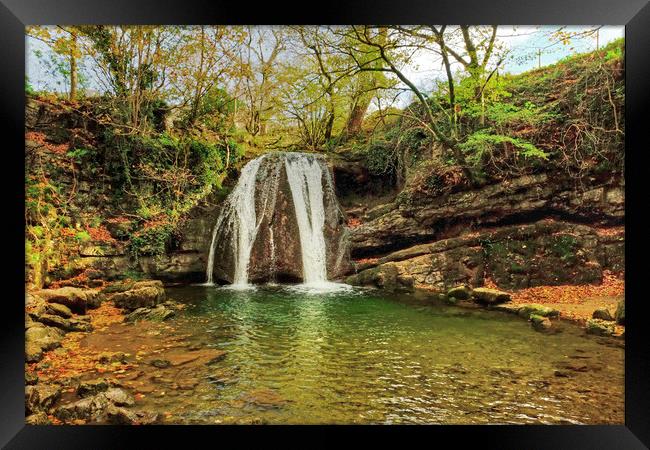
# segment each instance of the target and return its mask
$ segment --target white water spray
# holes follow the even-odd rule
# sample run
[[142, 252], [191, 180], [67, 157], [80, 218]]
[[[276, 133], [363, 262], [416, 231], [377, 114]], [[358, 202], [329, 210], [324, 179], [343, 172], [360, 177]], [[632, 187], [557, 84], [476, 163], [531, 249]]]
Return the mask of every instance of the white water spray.
[[[324, 195], [328, 194], [327, 200], [336, 202], [333, 184], [327, 168], [322, 159], [314, 155], [298, 153], [277, 153], [265, 155], [249, 162], [243, 169], [237, 184], [225, 202], [213, 230], [206, 273], [207, 283], [212, 285], [216, 252], [233, 249], [233, 287], [247, 288], [251, 256], [256, 239], [269, 239], [270, 261], [268, 277], [274, 283], [277, 270], [276, 253], [283, 242], [275, 242], [273, 227], [286, 222], [274, 220], [281, 170], [285, 169], [298, 229], [302, 260], [302, 275], [304, 286], [319, 289], [331, 289], [333, 284], [327, 281], [327, 258], [324, 228], [326, 217]], [[339, 243], [334, 251], [344, 253], [337, 257], [337, 265], [342, 259], [346, 250]], [[258, 233], [261, 223], [267, 223], [269, 227], [268, 233]], [[287, 212], [280, 217], [286, 217]]]
[[303, 280], [305, 284], [318, 284], [327, 281], [326, 266], [326, 250], [323, 230], [325, 215], [323, 199], [322, 180], [323, 171], [320, 165], [314, 158], [286, 158], [285, 163], [288, 180], [292, 194], [300, 236], [303, 268]]
[[248, 265], [252, 248], [259, 224], [256, 220], [255, 199], [255, 192], [256, 180], [259, 167], [264, 157], [261, 157], [251, 161], [243, 168], [237, 184], [232, 192], [224, 203], [223, 210], [218, 219], [214, 229], [208, 260], [207, 273], [207, 284], [213, 283], [213, 275], [215, 246], [218, 235], [224, 231], [224, 226], [233, 233], [233, 249], [235, 253], [235, 263], [233, 281], [233, 286], [248, 285]]

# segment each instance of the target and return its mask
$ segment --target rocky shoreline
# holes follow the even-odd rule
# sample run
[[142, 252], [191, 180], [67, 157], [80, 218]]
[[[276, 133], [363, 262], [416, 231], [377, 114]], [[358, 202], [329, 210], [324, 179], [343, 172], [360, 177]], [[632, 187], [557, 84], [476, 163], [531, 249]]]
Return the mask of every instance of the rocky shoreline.
[[[160, 423], [163, 419], [158, 412], [137, 409], [136, 397], [124, 382], [120, 382], [119, 375], [134, 367], [134, 355], [117, 351], [97, 352], [92, 355], [84, 355], [75, 349], [81, 339], [108, 325], [121, 322], [130, 323], [142, 321], [161, 322], [173, 317], [181, 305], [167, 299], [162, 282], [154, 280], [116, 282], [101, 290], [70, 287], [32, 291], [26, 295], [25, 342], [25, 395], [26, 423], [34, 425], [99, 423], [116, 424], [145, 424]], [[89, 374], [99, 375], [113, 370], [119, 377], [103, 377], [87, 378]], [[78, 368], [82, 363], [86, 363], [86, 368]]]

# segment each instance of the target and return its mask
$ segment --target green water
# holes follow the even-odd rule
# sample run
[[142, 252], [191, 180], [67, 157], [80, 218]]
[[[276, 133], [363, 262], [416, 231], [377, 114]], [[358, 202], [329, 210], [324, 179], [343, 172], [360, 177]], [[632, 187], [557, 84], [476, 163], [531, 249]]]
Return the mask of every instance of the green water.
[[[550, 335], [534, 332], [525, 320], [502, 313], [426, 304], [411, 296], [391, 297], [380, 291], [360, 290], [340, 293], [310, 294], [283, 288], [261, 288], [251, 291], [234, 291], [212, 287], [193, 286], [169, 289], [169, 296], [188, 305], [173, 324], [176, 330], [192, 342], [228, 351], [226, 359], [209, 368], [193, 391], [181, 392], [177, 397], [152, 400], [156, 407], [173, 411], [175, 420], [187, 423], [241, 423], [249, 420], [266, 423], [623, 423], [623, 349], [609, 340], [592, 338], [573, 325], [560, 325], [560, 333]], [[559, 369], [570, 376], [557, 377], [555, 371]], [[227, 380], [210, 378], [211, 371]], [[250, 401], [262, 392], [263, 401]]]

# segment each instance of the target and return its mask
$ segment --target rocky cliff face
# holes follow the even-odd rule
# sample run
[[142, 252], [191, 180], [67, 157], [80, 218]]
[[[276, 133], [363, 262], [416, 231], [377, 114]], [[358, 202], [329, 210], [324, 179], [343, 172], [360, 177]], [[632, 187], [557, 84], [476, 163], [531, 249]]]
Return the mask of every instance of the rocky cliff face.
[[522, 177], [473, 190], [458, 192], [434, 198], [423, 196], [401, 204], [384, 205], [384, 211], [377, 217], [372, 216], [373, 211], [369, 211], [370, 219], [352, 231], [353, 256], [362, 257], [377, 255], [418, 243], [435, 240], [459, 234], [463, 231], [502, 224], [524, 223], [547, 217], [554, 217], [572, 222], [578, 222], [606, 225], [622, 224], [624, 217], [624, 187], [623, 183], [596, 185], [580, 191], [567, 182], [562, 182], [544, 173]]
[[189, 212], [178, 232], [178, 241], [174, 249], [163, 255], [138, 258], [137, 265], [138, 269], [152, 277], [172, 281], [188, 281], [201, 282], [205, 281], [205, 273], [213, 227], [220, 210], [220, 202], [212, 195]]
[[422, 288], [444, 291], [457, 285], [482, 286], [485, 279], [490, 278], [500, 287], [506, 289], [518, 289], [543, 285], [600, 283], [604, 269], [621, 273], [624, 269], [624, 230], [621, 226], [598, 229], [588, 226], [550, 220], [543, 220], [529, 224], [492, 228], [430, 243], [413, 246], [357, 265], [358, 273], [349, 277], [347, 281], [352, 284], [382, 287], [392, 290]]
[[480, 287], [488, 277], [503, 289], [518, 289], [542, 285], [599, 283], [605, 270], [624, 272], [624, 183], [611, 182], [580, 189], [544, 173], [517, 178], [510, 181], [436, 197], [421, 196], [367, 210], [354, 210], [362, 224], [352, 230], [352, 253], [362, 262], [357, 265], [357, 273], [348, 278], [349, 283], [407, 290], [415, 288], [442, 290], [461, 284]]

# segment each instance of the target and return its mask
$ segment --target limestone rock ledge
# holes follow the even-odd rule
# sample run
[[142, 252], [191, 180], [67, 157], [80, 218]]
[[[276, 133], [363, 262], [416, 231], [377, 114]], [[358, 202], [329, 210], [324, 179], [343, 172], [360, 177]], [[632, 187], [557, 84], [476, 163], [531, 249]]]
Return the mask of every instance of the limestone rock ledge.
[[604, 230], [584, 225], [550, 220], [543, 220], [529, 224], [486, 229], [479, 233], [469, 233], [455, 238], [445, 239], [427, 244], [421, 244], [391, 253], [383, 257], [357, 264], [357, 273], [347, 278], [347, 282], [354, 285], [376, 286], [392, 290], [404, 290], [423, 289], [442, 291], [461, 285], [476, 287], [482, 286], [485, 279], [490, 278], [502, 289], [513, 290], [544, 285], [600, 283], [605, 269], [617, 272], [624, 270], [624, 231], [621, 226]]

